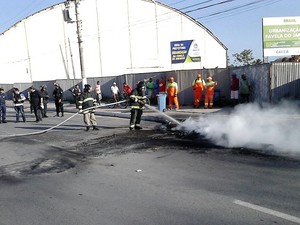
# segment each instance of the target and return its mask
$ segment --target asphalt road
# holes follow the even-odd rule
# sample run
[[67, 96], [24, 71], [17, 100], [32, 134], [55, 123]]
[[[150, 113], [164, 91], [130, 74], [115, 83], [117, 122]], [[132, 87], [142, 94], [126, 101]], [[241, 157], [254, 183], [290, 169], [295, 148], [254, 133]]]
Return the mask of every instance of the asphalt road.
[[101, 224], [110, 225], [170, 224], [174, 225], [197, 224], [300, 224], [300, 161], [296, 159], [266, 155], [256, 151], [237, 149], [226, 149], [214, 146], [208, 142], [175, 132], [162, 130], [159, 122], [143, 121], [144, 130], [129, 132], [127, 118], [97, 116], [100, 130], [85, 132], [81, 115], [77, 115], [55, 129], [42, 132], [74, 115], [66, 113], [65, 117], [53, 117], [53, 112], [40, 123], [34, 123], [33, 115], [28, 115], [28, 123], [13, 123], [13, 112], [9, 111], [9, 123], [1, 124], [0, 197], [0, 225], [77, 225], [97, 225]]

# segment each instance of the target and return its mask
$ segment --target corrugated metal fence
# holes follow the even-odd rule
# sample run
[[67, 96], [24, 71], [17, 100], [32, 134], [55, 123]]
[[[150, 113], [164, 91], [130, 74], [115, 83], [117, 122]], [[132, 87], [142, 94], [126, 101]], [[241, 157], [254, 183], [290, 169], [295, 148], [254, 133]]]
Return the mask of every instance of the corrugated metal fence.
[[[193, 105], [193, 91], [191, 86], [199, 71], [204, 79], [210, 75], [218, 84], [217, 88], [218, 102], [221, 105], [227, 104], [230, 99], [230, 92], [231, 74], [235, 73], [239, 77], [243, 74], [245, 74], [251, 86], [251, 100], [259, 103], [268, 102], [275, 103], [284, 98], [300, 99], [300, 63], [274, 63], [272, 64], [267, 64], [248, 66], [238, 67], [223, 69], [219, 68], [209, 69], [163, 72], [119, 75], [114, 77], [87, 78], [87, 82], [94, 88], [97, 81], [100, 81], [102, 93], [104, 98], [110, 98], [111, 96], [110, 88], [113, 82], [116, 82], [120, 89], [125, 81], [133, 87], [141, 80], [147, 81], [151, 76], [154, 81], [163, 77], [167, 80], [170, 76], [174, 76], [180, 90], [179, 97], [179, 101], [181, 105]], [[43, 85], [48, 86], [48, 91], [51, 97], [54, 87], [54, 82], [58, 82], [64, 91], [64, 98], [68, 101], [72, 102], [73, 98], [70, 90], [77, 84], [82, 85], [81, 80], [57, 80], [55, 81], [41, 81], [30, 83], [26, 83], [4, 84], [0, 86], [4, 88], [7, 94], [9, 100], [11, 97], [11, 92], [13, 87], [18, 87], [27, 97], [27, 92], [30, 86], [38, 88]]]
[[271, 77], [271, 83], [270, 87], [271, 91], [271, 101], [272, 103], [276, 103], [280, 101], [280, 100], [284, 98], [291, 99], [300, 99], [300, 63], [276, 63], [272, 64], [270, 73]]

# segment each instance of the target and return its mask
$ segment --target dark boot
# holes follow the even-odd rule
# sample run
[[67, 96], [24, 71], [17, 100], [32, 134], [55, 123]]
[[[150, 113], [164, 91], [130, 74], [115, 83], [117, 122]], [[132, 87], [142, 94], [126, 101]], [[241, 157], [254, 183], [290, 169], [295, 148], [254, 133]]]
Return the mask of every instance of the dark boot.
[[143, 128], [139, 126], [135, 126], [135, 128], [134, 126], [135, 130], [141, 130]]
[[93, 130], [98, 130], [100, 129], [95, 126], [93, 126]]
[[86, 127], [86, 131], [89, 131], [90, 129], [90, 127]]

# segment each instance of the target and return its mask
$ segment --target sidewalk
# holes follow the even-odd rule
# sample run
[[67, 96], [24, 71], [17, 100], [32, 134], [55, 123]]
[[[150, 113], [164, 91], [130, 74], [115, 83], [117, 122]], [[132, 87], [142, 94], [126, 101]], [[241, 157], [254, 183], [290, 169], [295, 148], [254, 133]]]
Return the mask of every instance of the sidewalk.
[[[208, 114], [215, 113], [224, 115], [228, 115], [232, 111], [231, 107], [216, 108], [210, 109], [202, 109], [204, 108], [195, 109], [191, 106], [181, 106], [179, 110], [175, 111], [176, 110], [167, 110], [163, 112], [158, 111], [157, 105], [153, 106], [150, 106], [150, 108], [146, 108], [143, 113], [142, 118], [144, 120], [159, 122], [165, 122], [169, 116], [179, 121], [183, 121], [190, 117], [195, 117], [204, 116]], [[130, 118], [130, 106], [125, 109], [122, 109], [118, 107], [112, 108], [108, 108], [103, 102], [103, 105], [97, 107], [95, 114], [99, 116], [117, 117], [122, 118]], [[76, 109], [75, 104], [71, 104], [66, 102], [64, 104], [64, 111], [71, 113], [77, 113], [79, 109]], [[48, 102], [48, 111], [55, 111], [55, 106], [54, 102]], [[13, 102], [8, 100], [6, 103], [9, 110], [13, 110]], [[27, 110], [30, 106], [28, 101], [25, 101], [24, 106]]]
[[[175, 111], [175, 110], [170, 111], [169, 109], [164, 112], [160, 112], [156, 106], [150, 106], [150, 108], [146, 108], [143, 113], [142, 118], [144, 120], [159, 122], [165, 122], [169, 116], [179, 121], [183, 121], [190, 117], [195, 117], [204, 116], [212, 113], [216, 113], [224, 115], [228, 115], [232, 111], [231, 107], [218, 108], [208, 109], [198, 108], [200, 109], [195, 109], [191, 106], [181, 106], [179, 110]], [[118, 107], [112, 108], [112, 109], [105, 106], [104, 102], [101, 107], [97, 107], [95, 113], [96, 115], [105, 116], [111, 117], [130, 118], [130, 106], [125, 109], [122, 109]], [[78, 112], [74, 104], [64, 103], [64, 108], [66, 112]], [[54, 103], [50, 103], [49, 108], [55, 109]]]

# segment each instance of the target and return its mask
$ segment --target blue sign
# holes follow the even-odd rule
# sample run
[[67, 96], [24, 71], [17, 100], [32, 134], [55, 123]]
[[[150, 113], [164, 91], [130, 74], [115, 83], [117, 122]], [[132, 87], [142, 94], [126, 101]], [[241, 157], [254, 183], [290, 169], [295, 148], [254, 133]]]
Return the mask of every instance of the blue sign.
[[200, 52], [198, 45], [194, 40], [186, 40], [182, 41], [175, 41], [170, 43], [171, 51], [171, 60], [172, 64], [180, 63], [199, 62], [201, 61]]

